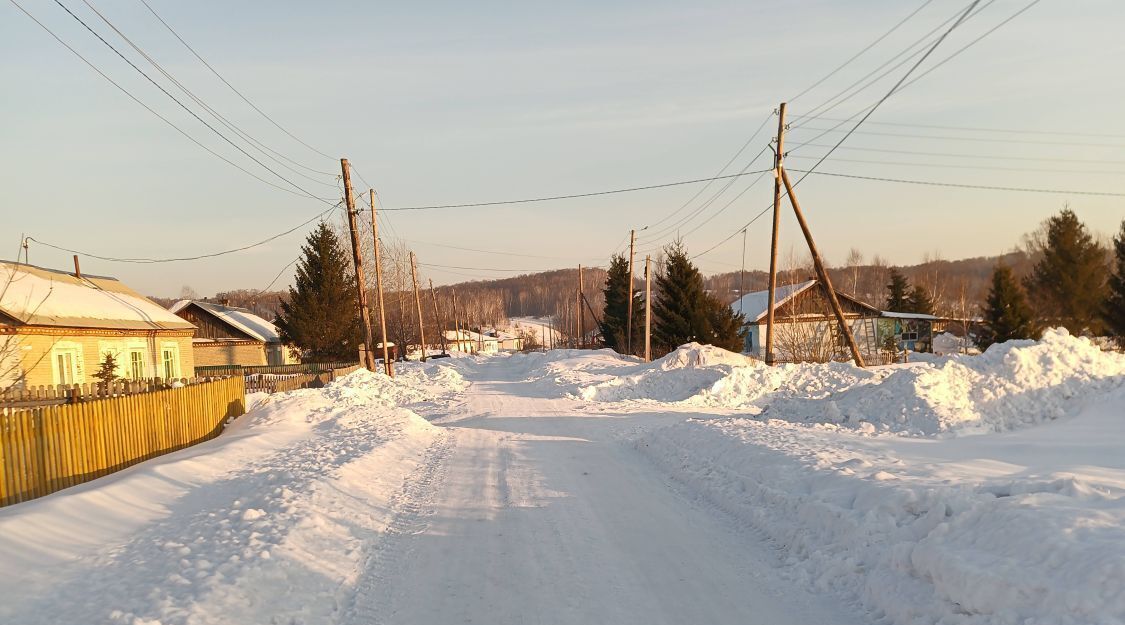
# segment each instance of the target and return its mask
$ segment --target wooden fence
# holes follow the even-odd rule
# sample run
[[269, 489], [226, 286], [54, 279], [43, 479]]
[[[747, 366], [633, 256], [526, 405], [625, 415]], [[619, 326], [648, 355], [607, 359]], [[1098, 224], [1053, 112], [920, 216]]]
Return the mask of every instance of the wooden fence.
[[264, 366], [246, 366], [232, 365], [210, 366], [196, 366], [195, 370], [197, 375], [214, 376], [269, 374], [283, 375], [292, 374], [326, 373], [334, 369], [347, 367], [355, 363], [341, 362], [331, 363], [307, 363], [286, 365]]
[[54, 405], [109, 398], [180, 387], [210, 381], [214, 378], [194, 378], [166, 379], [156, 378], [140, 380], [114, 380], [107, 384], [103, 382], [67, 385], [42, 385], [23, 388], [12, 387], [0, 390], [0, 411], [49, 405]]
[[0, 506], [29, 500], [106, 475], [151, 458], [187, 447], [215, 437], [221, 432], [228, 419], [239, 416], [245, 412], [243, 376], [234, 377], [176, 388], [68, 404], [20, 410], [0, 415]]
[[331, 381], [360, 369], [360, 365], [350, 365], [350, 366], [330, 369], [324, 372], [299, 374], [271, 374], [267, 373], [251, 374], [245, 376], [247, 392], [265, 392], [270, 393], [283, 392], [306, 388], [321, 388]]

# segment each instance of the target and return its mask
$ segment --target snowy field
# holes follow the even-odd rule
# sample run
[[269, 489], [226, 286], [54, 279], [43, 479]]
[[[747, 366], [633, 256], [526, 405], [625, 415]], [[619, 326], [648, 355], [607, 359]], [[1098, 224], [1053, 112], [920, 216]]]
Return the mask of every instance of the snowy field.
[[405, 364], [394, 381], [361, 371], [324, 388], [252, 397], [254, 408], [215, 440], [35, 501], [0, 509], [0, 623], [160, 625], [366, 623], [552, 623], [969, 624], [1125, 624], [1125, 358], [1059, 331], [1042, 339], [997, 345], [978, 356], [928, 356], [921, 362], [862, 370], [845, 364], [766, 366], [736, 354], [690, 344], [651, 364], [605, 352], [564, 350]]

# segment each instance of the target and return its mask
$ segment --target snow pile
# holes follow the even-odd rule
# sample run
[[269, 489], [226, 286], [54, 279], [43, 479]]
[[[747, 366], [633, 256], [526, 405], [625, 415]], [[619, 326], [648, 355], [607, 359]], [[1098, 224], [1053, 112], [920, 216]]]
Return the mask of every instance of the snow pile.
[[890, 430], [912, 434], [930, 435], [938, 433], [980, 433], [1005, 430], [1058, 418], [1073, 410], [1071, 403], [1107, 392], [1125, 383], [1125, 355], [1102, 351], [1087, 339], [1071, 337], [1064, 329], [1048, 330], [1040, 341], [1015, 341], [994, 345], [980, 356], [960, 357], [884, 370], [885, 377], [830, 390], [821, 397], [810, 397], [801, 389], [780, 389], [762, 415], [794, 421], [835, 423], [866, 429]]
[[708, 345], [689, 343], [678, 348], [664, 357], [650, 363], [637, 366], [630, 371], [620, 371], [610, 378], [579, 388], [576, 394], [581, 398], [590, 401], [611, 402], [633, 400], [650, 400], [664, 402], [678, 402], [697, 396], [731, 375], [740, 368], [761, 369], [765, 367], [748, 357]]
[[[873, 613], [873, 622], [892, 624], [939, 623], [945, 625], [1061, 625], [1125, 623], [1125, 458], [1120, 451], [1125, 443], [1125, 389], [1116, 389], [1065, 420], [995, 435], [945, 438], [873, 437], [827, 424], [803, 425], [785, 421], [738, 418], [694, 420], [651, 432], [636, 446], [695, 494], [745, 522], [768, 537], [778, 549], [787, 574], [804, 584], [858, 599]], [[990, 358], [1016, 360], [1021, 372], [1042, 353], [1009, 347]]]
[[321, 388], [252, 397], [255, 409], [235, 421], [220, 437], [49, 496], [0, 509], [0, 622], [29, 625], [65, 623], [182, 624], [334, 622], [358, 572], [379, 546], [377, 539], [393, 520], [392, 502], [409, 474], [428, 461], [448, 435], [399, 403], [427, 399], [420, 380], [398, 381], [360, 370]]
[[1064, 416], [1072, 402], [1103, 394], [1125, 383], [1125, 355], [1103, 351], [1087, 339], [1072, 337], [1064, 329], [1048, 330], [1040, 341], [1016, 341], [995, 345], [979, 356], [929, 357], [925, 362], [861, 369], [847, 363], [805, 363], [768, 367], [752, 359], [709, 346], [689, 344], [652, 363], [603, 372], [602, 378], [578, 387], [576, 395], [588, 401], [614, 402], [642, 400], [740, 410], [765, 417], [805, 423], [831, 423], [868, 431], [890, 431], [913, 435], [984, 433], [1031, 425]]

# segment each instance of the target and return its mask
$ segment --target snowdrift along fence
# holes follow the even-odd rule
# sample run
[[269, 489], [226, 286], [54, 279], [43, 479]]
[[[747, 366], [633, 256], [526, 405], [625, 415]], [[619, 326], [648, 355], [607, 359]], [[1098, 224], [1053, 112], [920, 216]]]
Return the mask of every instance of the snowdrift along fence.
[[34, 408], [0, 415], [0, 506], [26, 501], [112, 473], [148, 459], [193, 445], [218, 436], [227, 420], [245, 413], [245, 386], [243, 376], [234, 377], [177, 388], [78, 403]]

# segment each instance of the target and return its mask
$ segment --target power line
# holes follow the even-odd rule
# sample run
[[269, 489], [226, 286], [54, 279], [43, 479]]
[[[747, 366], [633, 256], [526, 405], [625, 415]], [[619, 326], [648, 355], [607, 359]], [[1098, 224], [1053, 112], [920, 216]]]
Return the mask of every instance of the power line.
[[[110, 77], [87, 58], [67, 43], [53, 31], [30, 13], [15, 0], [9, 0], [13, 5], [59, 43], [82, 61], [95, 72], [130, 99], [169, 126], [194, 144], [208, 153], [262, 183], [291, 194], [305, 196], [305, 194], [276, 184], [261, 177], [222, 155], [205, 145], [173, 122], [146, 104], [132, 93]], [[318, 197], [314, 199], [331, 202], [330, 198]]]
[[481, 207], [542, 202], [617, 194], [686, 185], [756, 174], [772, 170], [760, 170], [719, 176], [636, 187], [586, 193], [497, 201], [442, 205], [417, 206], [382, 208], [380, 212], [405, 211], [415, 211], [439, 209]]
[[418, 265], [421, 266], [446, 269], [455, 269], [473, 271], [486, 271], [516, 273], [539, 273], [557, 271], [562, 271], [566, 270], [562, 268], [548, 269], [524, 269], [474, 267], [458, 266], [419, 262]]
[[265, 288], [259, 290], [259, 293], [266, 292], [272, 287], [287, 269], [302, 259], [299, 257], [294, 259], [284, 266], [271, 281]]
[[[1052, 173], [1085, 174], [1125, 175], [1125, 171], [1084, 170], [1080, 169], [1021, 168], [1017, 167], [1005, 167], [981, 165], [967, 165], [943, 163], [929, 163], [840, 158], [833, 158], [833, 162], [839, 163], [844, 162], [896, 166], [982, 170], [1019, 172], [1032, 173]], [[815, 159], [815, 156], [789, 156], [790, 159]]]
[[914, 17], [927, 6], [931, 4], [932, 0], [925, 0], [922, 4], [880, 36], [826, 75], [788, 100], [792, 102], [819, 86], [896, 31], [908, 21]]
[[819, 171], [792, 169], [790, 171], [827, 176], [865, 180], [932, 186], [1005, 191], [1071, 195], [1118, 197], [1125, 197], [1125, 192], [1108, 192], [1077, 190], [1068, 190], [1016, 187], [944, 182], [869, 176]]
[[[167, 30], [173, 34], [199, 61], [247, 104], [277, 128], [294, 140], [312, 151], [326, 158], [337, 160], [333, 157], [319, 150], [305, 142], [285, 128], [251, 101], [240, 91], [236, 88], [213, 67], [190, 45], [150, 6], [146, 0], [139, 0]], [[324, 173], [311, 168], [306, 168], [319, 173]]]
[[571, 257], [563, 257], [529, 254], [507, 251], [493, 250], [489, 250], [437, 243], [414, 239], [410, 239], [407, 243], [426, 245], [458, 250], [497, 255], [555, 260], [571, 260]]
[[[1088, 164], [1125, 164], [1125, 160], [1089, 159], [1080, 159], [1049, 157], [1008, 156], [979, 154], [918, 151], [910, 150], [875, 148], [851, 146], [841, 146], [841, 150], [846, 150], [885, 153], [958, 158], [972, 158], [990, 160], [1003, 160], [1049, 162], [1083, 163]], [[831, 148], [829, 144], [805, 143], [798, 142], [791, 145], [807, 147]]]
[[[986, 137], [971, 137], [949, 136], [887, 132], [876, 131], [859, 131], [855, 134], [874, 136], [881, 136], [901, 138], [926, 139], [950, 141], [957, 141], [1037, 145], [1064, 146], [1089, 147], [1122, 148], [1125, 144], [1115, 144], [1080, 142], [1056, 141]], [[843, 132], [834, 128], [826, 129], [803, 126], [799, 129], [830, 132]]]
[[341, 205], [341, 201], [307, 220], [283, 232], [271, 236], [258, 242], [248, 245], [226, 250], [189, 257], [167, 258], [121, 258], [104, 256], [68, 248], [30, 237], [28, 239], [50, 248], [104, 261], [140, 264], [152, 264], [199, 260], [221, 256], [248, 250], [266, 244], [291, 233], [326, 215]]
[[[209, 105], [188, 88], [169, 72], [157, 61], [134, 42], [103, 14], [88, 0], [82, 0], [83, 3], [136, 52], [142, 56], [151, 65], [184, 94], [210, 114], [217, 121], [267, 158], [295, 174], [315, 183], [331, 187], [336, 185], [310, 176], [291, 167], [274, 156], [275, 155], [300, 166], [301, 164], [270, 148], [252, 136]], [[321, 172], [317, 170], [311, 170], [317, 173], [333, 175], [329, 172]]]
[[227, 137], [203, 119], [153, 79], [92, 28], [83, 20], [75, 14], [59, 0], [54, 0], [54, 2], [124, 61], [147, 80], [202, 124], [244, 155], [249, 158], [264, 169], [304, 194], [311, 198], [325, 201], [290, 180], [263, 163]]
[[[1030, 129], [1009, 129], [931, 124], [876, 121], [867, 121], [868, 125], [876, 125], [915, 128], [920, 128], [969, 132], [985, 132], [1009, 134], [1053, 135], [1064, 136], [1125, 138], [1125, 134], [1093, 133], [1087, 133], [1063, 131], [1054, 131]], [[845, 122], [850, 121], [837, 118], [815, 116], [816, 120], [831, 122]], [[803, 119], [810, 116], [796, 115], [795, 119]]]
[[937, 48], [948, 36], [951, 32], [961, 25], [981, 0], [974, 0], [961, 16], [946, 30], [922, 56], [895, 84], [881, 99], [877, 101], [851, 129], [825, 154], [820, 157], [802, 177], [802, 179], [815, 170], [842, 144], [888, 99], [893, 95], [896, 91], [910, 76]]

